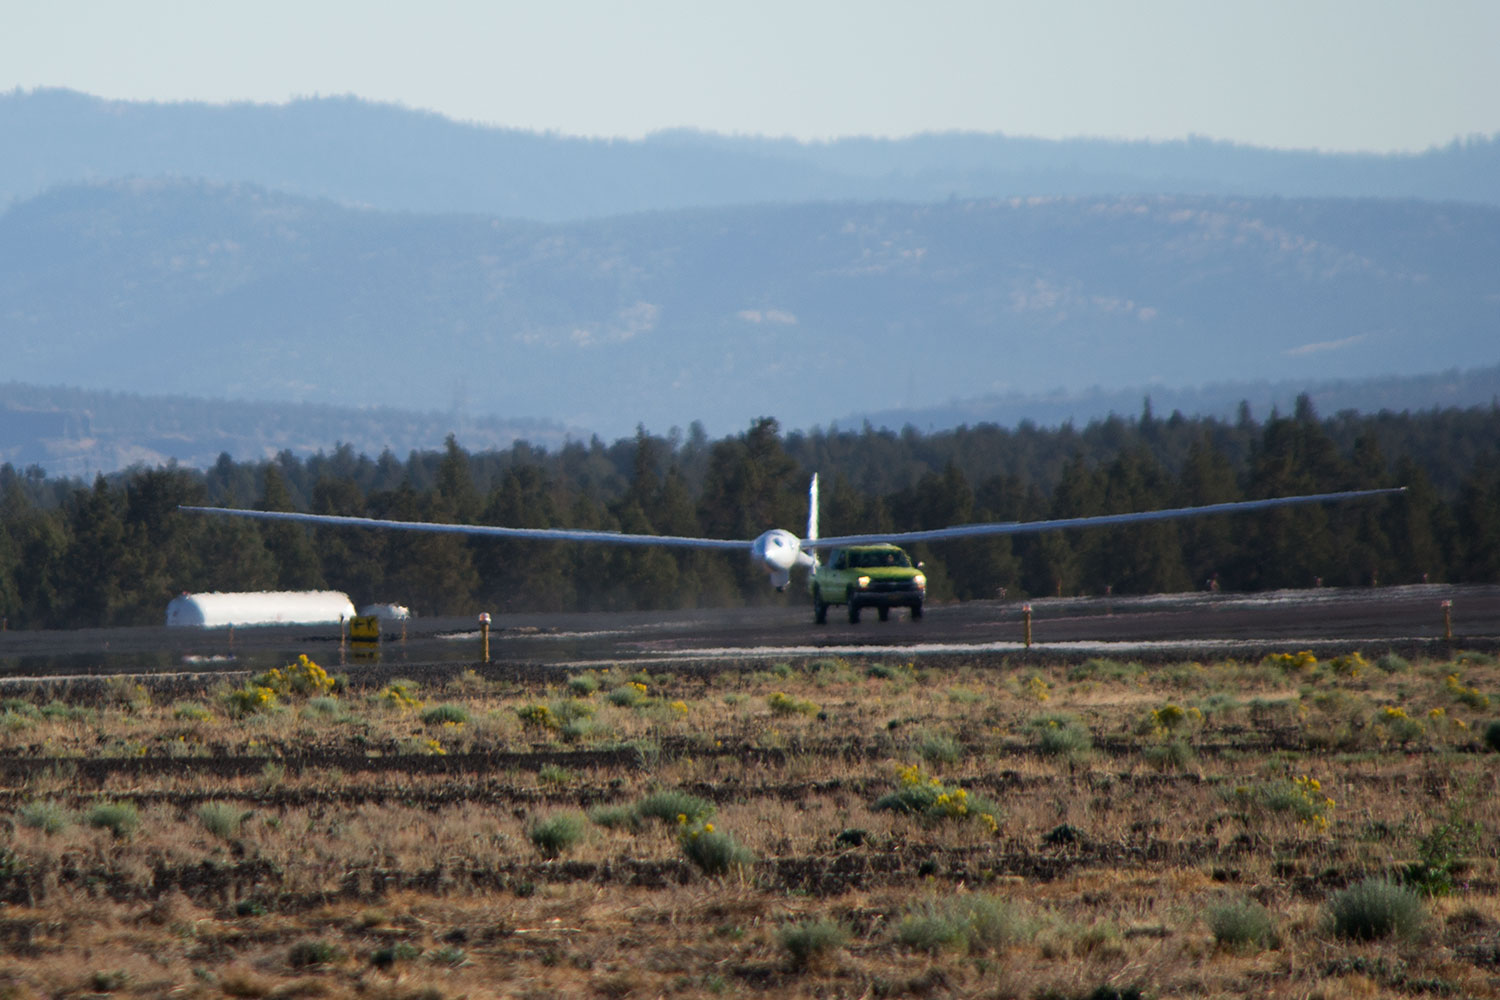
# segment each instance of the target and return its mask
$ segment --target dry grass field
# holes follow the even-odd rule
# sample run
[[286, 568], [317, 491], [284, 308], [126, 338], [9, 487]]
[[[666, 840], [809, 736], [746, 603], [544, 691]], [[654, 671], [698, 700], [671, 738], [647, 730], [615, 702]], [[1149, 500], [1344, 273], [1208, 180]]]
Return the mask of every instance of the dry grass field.
[[1500, 724], [1500, 667], [1485, 653], [1411, 662], [1350, 652], [1341, 657], [1146, 666], [1114, 661], [824, 659], [769, 663], [757, 670], [531, 672], [522, 680], [458, 669], [412, 682], [330, 677], [308, 660], [260, 677], [164, 689], [129, 680], [37, 690], [0, 707], [0, 997], [634, 997], [689, 996], [1038, 998], [1500, 996]]

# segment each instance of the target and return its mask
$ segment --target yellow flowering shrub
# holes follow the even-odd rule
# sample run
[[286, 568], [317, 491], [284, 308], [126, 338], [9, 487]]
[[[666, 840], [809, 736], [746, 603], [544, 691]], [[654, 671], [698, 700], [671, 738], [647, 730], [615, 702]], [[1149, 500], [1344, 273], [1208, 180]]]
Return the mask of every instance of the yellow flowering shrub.
[[251, 683], [257, 686], [269, 688], [281, 697], [308, 697], [327, 694], [333, 691], [336, 681], [321, 667], [303, 653], [296, 662], [281, 668], [274, 668], [256, 677]]

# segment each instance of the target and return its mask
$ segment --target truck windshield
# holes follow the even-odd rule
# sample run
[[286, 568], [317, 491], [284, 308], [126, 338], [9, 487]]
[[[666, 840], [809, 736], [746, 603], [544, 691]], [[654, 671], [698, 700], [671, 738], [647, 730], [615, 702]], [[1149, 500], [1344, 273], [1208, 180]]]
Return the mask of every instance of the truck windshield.
[[896, 550], [889, 551], [861, 552], [850, 552], [849, 564], [851, 568], [910, 567], [910, 560], [904, 551]]

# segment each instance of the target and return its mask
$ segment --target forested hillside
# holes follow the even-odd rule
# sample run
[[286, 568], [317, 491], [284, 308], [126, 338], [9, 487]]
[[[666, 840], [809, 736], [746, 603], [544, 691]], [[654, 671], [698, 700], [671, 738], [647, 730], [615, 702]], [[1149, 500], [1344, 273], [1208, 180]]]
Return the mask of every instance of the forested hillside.
[[1084, 515], [1399, 484], [1410, 490], [1401, 498], [1162, 524], [919, 547], [935, 599], [990, 597], [1002, 586], [1011, 594], [1141, 593], [1201, 588], [1214, 578], [1224, 590], [1500, 579], [1500, 408], [1320, 418], [1304, 398], [1291, 415], [1225, 421], [1154, 415], [1057, 428], [979, 426], [931, 435], [864, 430], [782, 434], [775, 420], [759, 419], [744, 433], [713, 441], [696, 426], [688, 436], [569, 444], [552, 451], [524, 445], [470, 455], [451, 437], [443, 451], [369, 457], [345, 447], [304, 460], [286, 452], [271, 462], [236, 462], [226, 455], [207, 472], [170, 468], [138, 470], [88, 484], [0, 466], [0, 610], [14, 629], [160, 622], [168, 599], [180, 591], [331, 587], [347, 591], [357, 601], [399, 601], [425, 614], [559, 609], [671, 607], [806, 599], [797, 589], [777, 596], [746, 562], [723, 554], [478, 540], [345, 529], [317, 529], [184, 515], [179, 503], [526, 526], [565, 526], [748, 539], [774, 525], [802, 533], [809, 475], [823, 475], [823, 533]]
[[552, 226], [476, 216], [417, 216], [352, 209], [244, 186], [146, 180], [58, 189], [0, 214], [0, 330], [8, 379], [158, 394], [420, 410], [447, 409], [462, 384], [477, 415], [538, 418], [612, 437], [702, 420], [720, 435], [767, 411], [800, 428], [849, 415], [991, 394], [1155, 385], [1185, 387], [1223, 380], [1360, 378], [1492, 365], [1500, 361], [1493, 261], [1500, 259], [1500, 208], [1419, 202], [1161, 197], [752, 206], [660, 212]]

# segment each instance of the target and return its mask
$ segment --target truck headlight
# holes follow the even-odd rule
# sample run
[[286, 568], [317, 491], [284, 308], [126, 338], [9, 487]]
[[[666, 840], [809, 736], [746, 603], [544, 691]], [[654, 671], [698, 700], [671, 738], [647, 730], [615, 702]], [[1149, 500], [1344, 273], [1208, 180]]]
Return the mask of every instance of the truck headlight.
[[919, 589], [925, 589], [926, 582], [926, 578], [924, 574], [919, 573], [914, 576], [913, 580], [915, 585]]
[[857, 578], [857, 585], [860, 589], [864, 589], [868, 587], [870, 583], [870, 576], [861, 576]]

